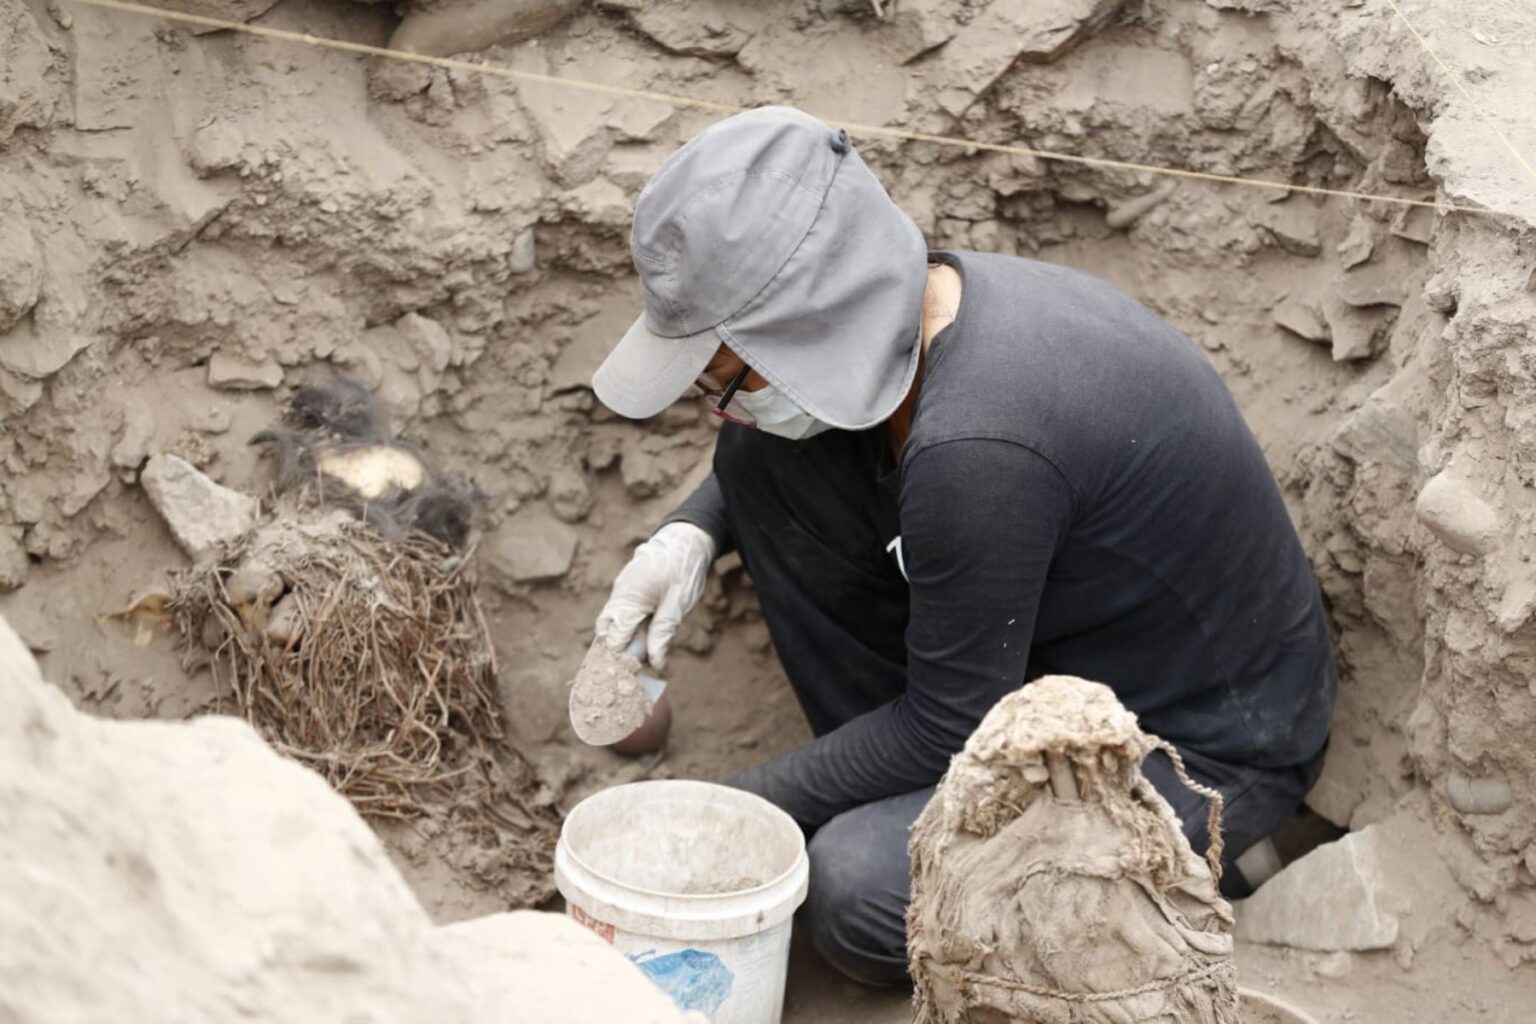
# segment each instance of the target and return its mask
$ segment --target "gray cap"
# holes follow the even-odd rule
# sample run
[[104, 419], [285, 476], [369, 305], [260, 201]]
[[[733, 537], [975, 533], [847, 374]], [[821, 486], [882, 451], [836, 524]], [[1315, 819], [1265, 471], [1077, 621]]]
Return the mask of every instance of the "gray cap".
[[728, 118], [701, 132], [668, 158], [647, 183], [636, 205], [631, 245], [646, 308], [593, 377], [594, 390], [605, 405], [627, 418], [652, 417], [683, 396], [722, 342], [805, 411], [837, 428], [864, 429], [889, 417], [909, 390], [916, 364], [927, 249], [919, 228], [897, 207], [851, 145], [846, 135], [791, 107], [765, 107]]

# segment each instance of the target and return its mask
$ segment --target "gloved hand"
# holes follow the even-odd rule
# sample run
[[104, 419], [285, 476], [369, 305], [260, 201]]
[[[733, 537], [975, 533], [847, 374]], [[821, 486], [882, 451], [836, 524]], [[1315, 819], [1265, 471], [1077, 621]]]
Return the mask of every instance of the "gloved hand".
[[715, 556], [715, 544], [707, 532], [689, 522], [675, 522], [665, 525], [640, 546], [616, 578], [608, 600], [600, 612], [596, 626], [597, 633], [613, 651], [622, 651], [648, 616], [652, 619], [646, 635], [647, 662], [658, 670], [664, 667], [667, 650], [683, 618], [697, 603], [702, 595], [708, 570]]

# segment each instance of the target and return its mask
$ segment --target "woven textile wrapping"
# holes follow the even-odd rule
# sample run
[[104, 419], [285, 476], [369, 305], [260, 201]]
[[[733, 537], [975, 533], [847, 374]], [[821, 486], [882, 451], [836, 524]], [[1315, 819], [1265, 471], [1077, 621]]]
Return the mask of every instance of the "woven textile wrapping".
[[[1106, 685], [1055, 675], [1037, 680], [997, 704], [958, 755], [914, 828], [911, 843], [913, 885], [907, 925], [917, 1024], [1000, 1024], [1014, 1021], [1047, 1024], [1235, 1024], [1238, 1020], [1230, 906], [1220, 897], [1212, 865], [1219, 864], [1219, 797], [1189, 780], [1173, 748], [1144, 733]], [[1212, 800], [1213, 851], [1209, 862], [1195, 855], [1170, 807], [1140, 773], [1141, 760], [1157, 746], [1169, 751], [1183, 780]]]

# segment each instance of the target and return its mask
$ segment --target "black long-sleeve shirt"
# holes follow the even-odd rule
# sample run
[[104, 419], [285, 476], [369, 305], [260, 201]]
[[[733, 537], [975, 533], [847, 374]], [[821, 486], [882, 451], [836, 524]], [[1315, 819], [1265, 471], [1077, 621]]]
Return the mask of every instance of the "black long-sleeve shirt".
[[[910, 435], [899, 465], [899, 511], [903, 561], [910, 590], [906, 694], [747, 774], [747, 785], [780, 803], [810, 828], [855, 805], [933, 785], [993, 703], [1028, 680], [1049, 673], [1068, 673], [1107, 683], [1150, 731], [1212, 758], [1268, 769], [1298, 764], [1314, 758], [1325, 740], [1334, 692], [1331, 652], [1320, 594], [1265, 458], [1220, 378], [1190, 340], [1105, 282], [1066, 268], [1011, 257], [939, 253], [962, 273], [964, 288], [958, 317], [932, 342]], [[711, 479], [677, 513], [730, 544], [720, 490]]]

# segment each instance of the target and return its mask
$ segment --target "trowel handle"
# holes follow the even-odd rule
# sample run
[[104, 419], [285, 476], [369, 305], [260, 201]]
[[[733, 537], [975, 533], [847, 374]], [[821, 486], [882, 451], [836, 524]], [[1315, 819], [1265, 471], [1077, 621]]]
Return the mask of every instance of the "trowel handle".
[[639, 626], [624, 652], [628, 656], [633, 658], [643, 666], [647, 666], [646, 633], [646, 626], [649, 621], [648, 619]]
[[654, 670], [648, 665], [646, 649], [647, 627], [650, 621], [648, 617], [637, 628], [634, 636], [624, 653], [638, 661], [641, 667], [636, 676], [647, 696], [653, 702], [659, 699], [666, 687], [666, 682], [652, 674]]

